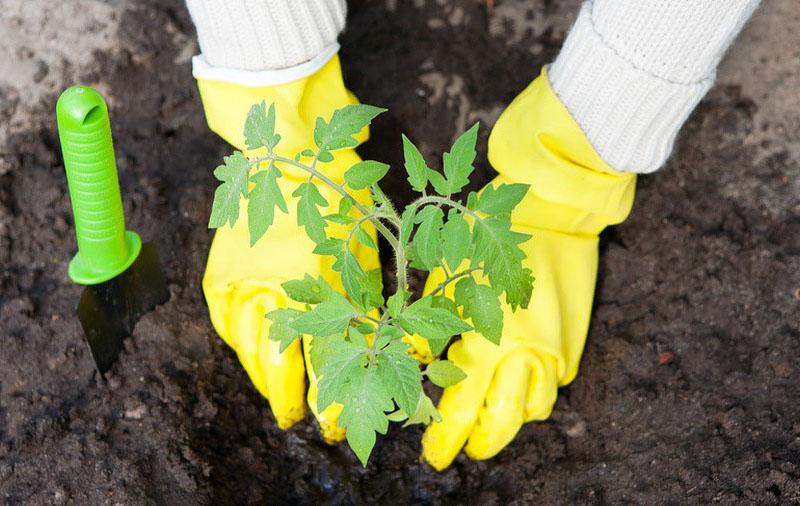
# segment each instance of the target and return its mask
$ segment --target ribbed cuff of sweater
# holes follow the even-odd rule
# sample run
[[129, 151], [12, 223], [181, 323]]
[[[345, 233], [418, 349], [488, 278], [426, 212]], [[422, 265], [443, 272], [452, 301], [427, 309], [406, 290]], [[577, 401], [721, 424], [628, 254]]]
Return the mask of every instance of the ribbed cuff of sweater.
[[222, 80], [250, 86], [263, 86], [285, 83], [308, 76], [323, 66], [338, 50], [337, 37], [345, 26], [346, 7], [345, 0], [187, 0], [187, 5], [196, 27], [201, 54], [193, 58], [193, 73], [196, 78]]
[[[615, 0], [597, 0], [584, 3], [558, 57], [548, 71], [553, 89], [576, 120], [593, 146], [608, 165], [622, 172], [649, 173], [658, 169], [668, 157], [680, 128], [713, 83], [717, 64], [728, 47], [758, 4], [758, 0], [738, 0], [734, 2], [649, 2], [626, 7]], [[683, 22], [692, 15], [693, 23]]]

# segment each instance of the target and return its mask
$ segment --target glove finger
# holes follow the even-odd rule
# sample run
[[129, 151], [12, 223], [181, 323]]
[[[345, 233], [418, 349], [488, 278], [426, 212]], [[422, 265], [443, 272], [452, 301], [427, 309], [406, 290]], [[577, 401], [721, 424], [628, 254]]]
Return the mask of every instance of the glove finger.
[[303, 336], [303, 352], [305, 357], [306, 369], [309, 381], [309, 386], [307, 399], [309, 407], [316, 418], [320, 426], [320, 431], [323, 438], [327, 443], [332, 444], [342, 441], [345, 437], [345, 430], [338, 426], [338, 418], [342, 410], [342, 405], [337, 403], [332, 404], [320, 413], [317, 408], [318, 382], [310, 359], [311, 341], [311, 336]]
[[520, 350], [512, 352], [499, 364], [486, 396], [485, 404], [480, 410], [465, 450], [468, 456], [474, 459], [481, 460], [493, 457], [514, 438], [524, 422], [527, 393], [531, 371], [530, 354]]
[[408, 353], [412, 355], [417, 360], [423, 364], [427, 364], [434, 360], [434, 358], [427, 340], [416, 334], [412, 335], [407, 335], [402, 338], [403, 341], [411, 345], [408, 349]]
[[[455, 343], [450, 349], [448, 358], [464, 370], [467, 377], [457, 384], [445, 389], [438, 406], [443, 421], [432, 423], [425, 432], [422, 439], [422, 454], [424, 459], [437, 470], [441, 470], [449, 466], [463, 446], [472, 430], [490, 384], [494, 367], [491, 353], [484, 356], [477, 350], [471, 350], [471, 355], [466, 352], [465, 339]], [[486, 341], [478, 336], [474, 339], [469, 344], [471, 348], [480, 348], [480, 341]]]
[[280, 343], [268, 338], [270, 321], [265, 318], [265, 313], [275, 307], [274, 297], [264, 293], [252, 295], [250, 290], [243, 290], [235, 295], [230, 311], [230, 331], [233, 341], [237, 343], [237, 353], [240, 361], [258, 390], [269, 400], [271, 409], [280, 428], [287, 429], [302, 419], [305, 414], [305, 371], [300, 343], [295, 341], [281, 354]]
[[548, 353], [537, 353], [531, 352], [531, 358], [532, 370], [528, 387], [525, 414], [525, 422], [548, 419], [552, 412], [557, 396], [558, 388], [557, 359]]

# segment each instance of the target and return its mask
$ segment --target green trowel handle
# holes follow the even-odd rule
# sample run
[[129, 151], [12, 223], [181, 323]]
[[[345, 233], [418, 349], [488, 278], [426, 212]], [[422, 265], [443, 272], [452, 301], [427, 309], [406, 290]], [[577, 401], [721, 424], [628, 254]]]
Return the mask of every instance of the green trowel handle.
[[63, 92], [56, 105], [57, 122], [75, 224], [78, 252], [70, 263], [68, 274], [73, 281], [80, 284], [98, 284], [113, 278], [127, 269], [136, 258], [141, 248], [141, 240], [135, 232], [126, 231], [107, 106], [102, 96], [94, 89], [84, 86], [73, 86]]

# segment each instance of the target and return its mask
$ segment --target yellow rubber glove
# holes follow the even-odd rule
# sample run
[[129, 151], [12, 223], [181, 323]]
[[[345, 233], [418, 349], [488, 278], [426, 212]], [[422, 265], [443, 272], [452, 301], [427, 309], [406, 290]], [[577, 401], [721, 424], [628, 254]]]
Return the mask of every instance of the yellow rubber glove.
[[[302, 278], [304, 274], [323, 277], [333, 287], [343, 293], [339, 276], [331, 270], [333, 257], [313, 255], [314, 244], [297, 222], [296, 200], [291, 195], [299, 183], [308, 180], [308, 174], [299, 169], [280, 165], [283, 175], [278, 182], [288, 206], [288, 214], [276, 212], [274, 223], [260, 240], [251, 248], [249, 242], [247, 209], [243, 199], [237, 224], [218, 229], [210, 250], [203, 285], [212, 323], [219, 334], [237, 353], [239, 359], [256, 387], [268, 400], [279, 427], [287, 429], [302, 419], [306, 413], [305, 376], [309, 377], [308, 403], [319, 421], [323, 437], [330, 442], [342, 440], [345, 432], [336, 425], [341, 405], [331, 405], [322, 414], [316, 411], [316, 381], [308, 356], [309, 346], [304, 342], [303, 350], [297, 340], [280, 354], [279, 343], [268, 338], [270, 322], [264, 315], [273, 309], [298, 305], [286, 297], [280, 285], [285, 281]], [[334, 110], [358, 101], [344, 86], [338, 56], [334, 56], [324, 67], [311, 76], [285, 84], [267, 87], [246, 87], [222, 81], [197, 81], [209, 126], [229, 143], [244, 151], [244, 122], [250, 107], [262, 101], [275, 104], [277, 133], [282, 136], [275, 153], [290, 158], [303, 149], [313, 147], [313, 132], [316, 117], [329, 118]], [[353, 149], [334, 151], [334, 162], [318, 165], [319, 170], [338, 183], [342, 181], [344, 171], [360, 160]], [[365, 270], [379, 268], [378, 252], [354, 243], [352, 250]], [[330, 205], [329, 212], [337, 212], [340, 196], [323, 184], [318, 184], [319, 191]], [[345, 238], [346, 227], [330, 224], [326, 231], [329, 237]], [[363, 204], [372, 204], [367, 190], [355, 194]], [[358, 139], [363, 142], [369, 134], [365, 128]]]
[[[533, 295], [528, 308], [513, 312], [505, 306], [503, 335], [499, 347], [474, 332], [468, 333], [450, 347], [447, 357], [468, 374], [465, 380], [445, 390], [438, 406], [443, 421], [431, 425], [422, 437], [423, 457], [435, 468], [441, 470], [449, 465], [464, 445], [467, 455], [475, 459], [486, 459], [495, 455], [514, 438], [524, 422], [548, 419], [557, 396], [557, 388], [571, 382], [576, 374], [587, 334], [598, 265], [598, 234], [606, 226], [624, 221], [629, 212], [634, 198], [635, 176], [614, 171], [601, 160], [552, 89], [544, 72], [517, 97], [497, 121], [489, 140], [489, 161], [500, 174], [493, 183], [526, 183], [531, 185], [528, 194], [512, 214], [513, 229], [533, 235], [531, 240], [521, 245], [527, 256], [524, 265], [531, 269], [535, 278]], [[432, 273], [425, 288], [429, 291], [443, 280], [441, 273]], [[418, 354], [424, 356], [430, 354], [417, 340]]]

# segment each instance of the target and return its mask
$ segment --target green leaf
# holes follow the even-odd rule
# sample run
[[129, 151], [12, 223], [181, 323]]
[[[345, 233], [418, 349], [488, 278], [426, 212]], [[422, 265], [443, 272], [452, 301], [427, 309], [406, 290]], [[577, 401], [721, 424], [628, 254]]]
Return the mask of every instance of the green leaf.
[[354, 344], [363, 348], [368, 348], [369, 344], [366, 338], [362, 332], [356, 327], [352, 326], [348, 328], [348, 338], [350, 342]]
[[270, 104], [269, 109], [266, 109], [266, 104], [263, 100], [260, 104], [253, 105], [250, 109], [247, 116], [244, 129], [245, 143], [249, 149], [257, 149], [265, 146], [272, 150], [278, 143], [281, 136], [275, 133], [275, 111], [274, 104]]
[[388, 429], [389, 422], [385, 412], [394, 408], [391, 398], [376, 367], [358, 368], [343, 387], [341, 399], [337, 397], [337, 401], [343, 403], [343, 408], [338, 420], [339, 426], [346, 429], [346, 437], [349, 445], [365, 467], [375, 443], [377, 433], [385, 434]]
[[527, 308], [531, 298], [532, 294], [534, 279], [532, 272], [529, 268], [523, 268], [515, 282], [505, 288], [507, 301], [511, 306], [514, 312], [518, 307]]
[[414, 237], [414, 245], [419, 258], [428, 271], [438, 264], [441, 257], [442, 246], [441, 237], [441, 229], [443, 225], [443, 213], [441, 209], [432, 205], [423, 208], [417, 215], [416, 220], [420, 225]]
[[320, 255], [325, 255], [338, 256], [342, 254], [343, 250], [344, 242], [342, 239], [334, 238], [328, 238], [324, 241], [318, 243], [313, 251], [313, 253]]
[[372, 248], [377, 250], [377, 246], [371, 236], [363, 229], [361, 225], [359, 225], [355, 233], [357, 240], [362, 244], [367, 247]]
[[351, 188], [357, 190], [366, 188], [376, 183], [386, 175], [390, 167], [387, 164], [371, 160], [365, 160], [354, 165], [344, 173], [344, 179]]
[[438, 386], [445, 388], [456, 384], [466, 378], [466, 374], [457, 366], [453, 362], [446, 360], [435, 360], [426, 367], [426, 374], [431, 381]]
[[375, 325], [370, 322], [363, 322], [354, 327], [363, 335], [367, 335], [371, 334], [375, 332]]
[[295, 309], [281, 308], [272, 311], [266, 314], [266, 318], [271, 319], [271, 323], [269, 333], [269, 339], [280, 342], [280, 352], [283, 352], [295, 339], [299, 337], [301, 333], [294, 329], [292, 326], [294, 322], [303, 312]]
[[382, 275], [379, 269], [371, 270], [367, 274], [349, 249], [345, 249], [344, 253], [337, 257], [337, 261], [332, 266], [333, 270], [339, 272], [345, 291], [351, 299], [361, 307], [366, 310], [376, 307], [380, 307], [383, 303], [382, 292]]
[[469, 207], [470, 209], [490, 215], [499, 214], [509, 214], [520, 203], [527, 193], [531, 185], [523, 184], [501, 184], [496, 187], [489, 185], [486, 186]]
[[427, 338], [427, 339], [432, 356], [438, 356], [444, 351], [450, 340], [450, 338], [443, 338], [440, 337], [436, 338]]
[[367, 288], [367, 276], [363, 269], [356, 259], [347, 248], [344, 253], [332, 267], [340, 273], [341, 279], [346, 292], [354, 301], [363, 304], [365, 299], [364, 293]]
[[383, 305], [384, 301], [382, 293], [383, 289], [383, 283], [382, 270], [379, 268], [367, 271], [364, 281], [364, 295], [362, 303], [363, 307], [368, 310], [374, 308], [380, 307]]
[[336, 292], [332, 292], [327, 300], [318, 304], [311, 310], [304, 313], [293, 321], [292, 326], [294, 329], [304, 334], [309, 334], [318, 336], [323, 335], [329, 335], [342, 332], [346, 329], [351, 319], [355, 317], [357, 312], [346, 298]]
[[428, 340], [433, 353], [436, 354], [442, 350], [451, 336], [470, 330], [472, 327], [467, 324], [448, 310], [432, 306], [432, 297], [424, 297], [411, 304], [398, 318], [403, 328], [410, 332], [416, 333]]
[[391, 342], [395, 340], [400, 339], [405, 336], [405, 333], [401, 330], [393, 325], [389, 324], [383, 326], [375, 344], [376, 349], [381, 349]]
[[468, 224], [461, 214], [454, 209], [450, 210], [448, 219], [442, 230], [442, 242], [443, 256], [452, 271], [458, 268], [463, 259], [467, 258], [472, 238], [470, 229]]
[[408, 175], [408, 180], [414, 190], [421, 192], [425, 190], [428, 181], [427, 177], [428, 169], [427, 165], [422, 155], [413, 143], [403, 134], [402, 137], [405, 167]]
[[355, 147], [358, 143], [354, 136], [363, 130], [377, 116], [387, 109], [361, 104], [351, 104], [335, 111], [329, 122], [317, 117], [314, 133], [315, 144], [324, 151], [331, 151], [344, 148]]
[[215, 191], [208, 227], [213, 228], [220, 228], [229, 222], [232, 227], [239, 218], [239, 206], [241, 197], [248, 197], [248, 174], [250, 166], [249, 160], [239, 151], [235, 151], [233, 154], [224, 158], [224, 164], [217, 167], [214, 172], [214, 176], [223, 183]]
[[328, 299], [333, 290], [322, 278], [316, 279], [305, 273], [303, 280], [292, 280], [282, 283], [281, 286], [289, 297], [298, 302], [310, 304], [317, 304]]
[[392, 204], [390, 200], [380, 188], [377, 184], [376, 184], [371, 187], [371, 194], [376, 205], [375, 204], [375, 209], [392, 208]]
[[433, 169], [428, 169], [427, 176], [433, 187], [436, 192], [442, 195], [449, 195], [450, 191], [450, 187], [442, 174]]
[[403, 426], [404, 427], [416, 424], [430, 425], [431, 421], [441, 422], [442, 418], [440, 414], [429, 397], [423, 392], [420, 397], [417, 407], [413, 415], [411, 415]]
[[420, 270], [429, 270], [423, 263], [418, 254], [413, 242], [406, 247], [406, 258], [410, 267]]
[[288, 208], [277, 182], [281, 175], [280, 171], [273, 164], [266, 170], [255, 173], [250, 179], [255, 185], [248, 195], [248, 224], [251, 247], [263, 236], [274, 221], [275, 207], [279, 208], [283, 213], [288, 213]]
[[398, 290], [397, 292], [389, 297], [387, 301], [387, 307], [389, 314], [392, 318], [396, 318], [400, 313], [404, 307], [404, 303], [406, 299], [406, 293], [402, 290]]
[[402, 427], [407, 427], [411, 425], [420, 424], [429, 425], [432, 421], [441, 422], [442, 418], [440, 414], [429, 397], [423, 392], [420, 396], [416, 410], [410, 417], [404, 410], [399, 409], [394, 412], [387, 415], [387, 418], [392, 422], [405, 422]]
[[460, 317], [456, 303], [448, 297], [443, 295], [432, 295], [431, 298], [431, 305], [432, 307], [445, 309], [457, 317], [461, 318]]
[[317, 153], [317, 158], [319, 162], [326, 163], [333, 162], [334, 158], [333, 154], [329, 151], [324, 149], [322, 149]]
[[304, 182], [298, 186], [292, 195], [299, 198], [297, 209], [297, 224], [305, 227], [306, 233], [314, 242], [318, 244], [325, 241], [325, 223], [319, 210], [318, 206], [328, 207], [328, 201], [321, 195], [316, 185], [311, 182]]
[[348, 216], [351, 209], [353, 205], [353, 200], [348, 197], [343, 197], [339, 203], [338, 210], [338, 214], [344, 216]]
[[469, 177], [474, 170], [473, 163], [476, 155], [475, 146], [476, 145], [479, 123], [475, 123], [471, 128], [457, 138], [450, 151], [443, 155], [443, 169], [447, 184], [447, 190], [446, 195], [459, 192], [465, 186], [469, 183]]
[[403, 244], [407, 244], [413, 230], [414, 225], [416, 216], [414, 207], [410, 205], [407, 206], [402, 215], [401, 221], [400, 232], [400, 239]]
[[[317, 403], [317, 407], [320, 412], [334, 402], [345, 403], [347, 398], [344, 387], [356, 374], [366, 370], [369, 349], [346, 340], [343, 335], [333, 335], [326, 338], [314, 337], [312, 344], [312, 365], [316, 363], [320, 367], [314, 366], [319, 375]], [[316, 347], [316, 355], [313, 354]]]
[[471, 191], [467, 196], [466, 205], [467, 209], [474, 210], [477, 204], [478, 196], [478, 195], [475, 191]]
[[311, 343], [310, 356], [312, 367], [317, 373], [318, 379], [323, 368], [329, 361], [330, 357], [336, 353], [337, 346], [339, 341], [344, 341], [346, 337], [342, 334], [335, 334], [327, 336], [311, 336]]
[[533, 279], [530, 269], [522, 267], [522, 261], [527, 257], [518, 245], [530, 239], [530, 235], [512, 231], [509, 218], [500, 216], [492, 217], [476, 220], [473, 231], [475, 247], [473, 259], [483, 262], [483, 271], [488, 278], [491, 286], [497, 290], [506, 292], [506, 301], [514, 310], [518, 307], [526, 308], [531, 296]]
[[398, 342], [393, 342], [377, 354], [377, 369], [384, 385], [396, 402], [399, 408], [407, 412], [413, 412], [417, 405], [422, 390], [421, 385], [422, 376], [417, 360], [407, 353], [408, 343]]
[[402, 410], [399, 409], [391, 413], [387, 414], [387, 419], [391, 422], [402, 422], [408, 419], [408, 415]]
[[455, 290], [455, 298], [457, 303], [462, 306], [462, 313], [464, 318], [471, 318], [475, 330], [492, 342], [499, 345], [501, 339], [503, 326], [503, 310], [497, 292], [487, 285], [479, 284], [471, 277], [465, 277], [457, 282]]
[[347, 225], [355, 222], [355, 219], [347, 215], [343, 215], [336, 213], [323, 216], [324, 220], [344, 225]]

